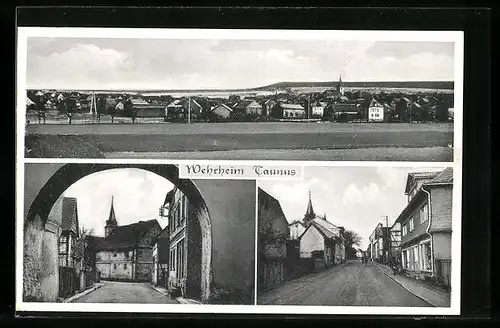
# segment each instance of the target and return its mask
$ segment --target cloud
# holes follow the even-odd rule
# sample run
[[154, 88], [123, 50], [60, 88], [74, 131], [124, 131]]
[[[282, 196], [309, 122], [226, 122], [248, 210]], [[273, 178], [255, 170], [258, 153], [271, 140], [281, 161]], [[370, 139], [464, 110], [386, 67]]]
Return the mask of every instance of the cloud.
[[29, 88], [76, 88], [87, 89], [110, 88], [163, 89], [238, 88], [255, 87], [282, 81], [336, 81], [341, 72], [345, 81], [368, 80], [428, 80], [453, 78], [453, 52], [447, 51], [447, 46], [424, 43], [419, 47], [414, 45], [406, 47], [404, 42], [382, 42], [319, 40], [181, 40], [116, 39], [28, 38], [28, 51], [27, 82]]
[[343, 203], [347, 205], [354, 205], [362, 203], [373, 203], [377, 201], [381, 196], [381, 189], [378, 184], [372, 182], [368, 185], [364, 186], [360, 189], [354, 184], [350, 184], [345, 191], [342, 200]]

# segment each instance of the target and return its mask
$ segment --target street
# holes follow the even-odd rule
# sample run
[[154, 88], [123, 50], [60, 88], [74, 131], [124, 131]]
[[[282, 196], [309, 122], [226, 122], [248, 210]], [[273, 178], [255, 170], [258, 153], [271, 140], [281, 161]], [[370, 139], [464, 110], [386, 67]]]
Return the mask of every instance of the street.
[[130, 303], [137, 304], [160, 303], [177, 304], [177, 302], [151, 288], [148, 283], [117, 282], [105, 281], [103, 286], [78, 299], [75, 300], [74, 303]]
[[393, 306], [416, 307], [429, 307], [430, 305], [407, 291], [397, 283], [382, 273], [372, 264], [366, 265], [356, 260], [318, 273], [314, 273], [294, 280], [258, 296], [258, 304], [308, 305], [349, 306]]

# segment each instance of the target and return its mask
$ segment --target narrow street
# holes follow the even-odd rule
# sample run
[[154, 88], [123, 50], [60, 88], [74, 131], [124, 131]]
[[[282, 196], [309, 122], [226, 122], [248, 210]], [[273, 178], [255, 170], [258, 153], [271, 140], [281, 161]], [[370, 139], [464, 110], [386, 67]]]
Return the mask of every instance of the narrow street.
[[177, 302], [151, 288], [148, 283], [118, 282], [105, 281], [103, 286], [80, 298], [75, 300], [74, 303], [135, 303], [139, 304], [158, 303], [177, 304]]
[[366, 266], [359, 261], [348, 261], [348, 263], [321, 272], [308, 275], [286, 283], [279, 287], [258, 296], [258, 304], [310, 305], [347, 306], [393, 306], [416, 307], [429, 307], [430, 305], [407, 291], [397, 283], [382, 273], [372, 264]]

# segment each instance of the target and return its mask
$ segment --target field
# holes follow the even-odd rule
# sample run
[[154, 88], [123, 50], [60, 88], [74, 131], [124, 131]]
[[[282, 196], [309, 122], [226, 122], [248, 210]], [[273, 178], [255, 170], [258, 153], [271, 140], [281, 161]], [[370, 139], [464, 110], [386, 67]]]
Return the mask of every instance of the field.
[[[353, 124], [331, 123], [281, 123], [228, 123], [224, 124], [208, 123], [182, 124], [119, 124], [65, 125], [27, 125], [26, 130], [26, 157], [72, 157], [167, 158], [171, 155], [176, 158], [192, 158], [195, 152], [196, 158], [211, 159], [280, 159], [272, 154], [283, 154], [282, 159], [311, 160], [332, 160], [346, 157], [350, 160], [396, 160], [407, 161], [414, 157], [424, 161], [428, 156], [430, 161], [452, 161], [453, 124], [425, 124], [363, 123]], [[427, 152], [420, 150], [426, 148]]]

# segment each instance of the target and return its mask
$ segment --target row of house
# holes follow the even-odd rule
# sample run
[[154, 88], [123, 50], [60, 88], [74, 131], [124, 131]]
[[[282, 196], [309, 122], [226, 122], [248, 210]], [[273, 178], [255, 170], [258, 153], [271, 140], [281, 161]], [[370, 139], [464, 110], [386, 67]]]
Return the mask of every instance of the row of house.
[[79, 111], [93, 114], [104, 112], [121, 114], [127, 105], [137, 117], [154, 117], [172, 121], [189, 119], [198, 120], [232, 120], [246, 116], [285, 120], [322, 119], [345, 122], [350, 121], [382, 122], [389, 121], [419, 121], [432, 120], [439, 116], [442, 121], [452, 116], [452, 100], [439, 98], [442, 96], [424, 95], [413, 96], [407, 95], [377, 95], [357, 93], [344, 93], [341, 76], [336, 86], [321, 93], [304, 93], [297, 95], [290, 92], [277, 93], [271, 96], [255, 96], [242, 99], [238, 96], [234, 97], [214, 99], [199, 97], [184, 97], [177, 99], [167, 96], [146, 96], [121, 94], [109, 95], [81, 94], [77, 92], [67, 93], [59, 93], [55, 91], [28, 93], [27, 102], [28, 111], [37, 109], [36, 104], [42, 102], [45, 111], [56, 111], [59, 102], [69, 97], [76, 99], [76, 105]]
[[327, 220], [326, 215], [322, 216], [315, 215], [310, 194], [306, 212], [303, 219], [288, 223], [278, 200], [259, 188], [258, 195], [258, 281], [259, 292], [276, 287], [284, 282], [312, 272], [331, 267], [345, 262], [346, 256], [344, 233], [344, 228], [333, 224]]
[[439, 284], [449, 287], [451, 279], [451, 259], [452, 211], [453, 168], [447, 168], [439, 172], [412, 172], [408, 174], [404, 193], [407, 197], [407, 205], [395, 220], [394, 224], [390, 227], [379, 224], [369, 238], [369, 245], [366, 252], [371, 259], [383, 263], [389, 264], [391, 260], [398, 262], [408, 275], [420, 279], [433, 279]]

